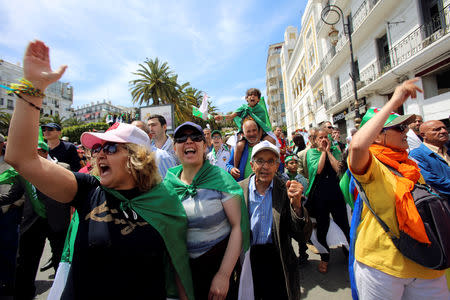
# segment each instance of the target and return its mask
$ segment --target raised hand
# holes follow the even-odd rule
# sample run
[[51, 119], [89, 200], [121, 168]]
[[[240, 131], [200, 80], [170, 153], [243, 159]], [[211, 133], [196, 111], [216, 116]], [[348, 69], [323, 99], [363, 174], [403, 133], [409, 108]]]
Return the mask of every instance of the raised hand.
[[296, 212], [301, 208], [301, 202], [303, 190], [304, 189], [303, 185], [298, 182], [294, 180], [291, 180], [286, 182], [287, 194], [291, 204], [293, 208]]
[[390, 100], [396, 108], [399, 107], [410, 97], [414, 99], [417, 95], [417, 91], [418, 92], [424, 93], [422, 92], [424, 91], [414, 84], [419, 80], [419, 78], [415, 78], [413, 79], [407, 80], [402, 83], [402, 84], [397, 86], [391, 99]]
[[49, 54], [49, 49], [42, 41], [36, 40], [37, 41], [30, 42], [25, 52], [23, 65], [24, 69], [24, 78], [31, 82], [35, 88], [39, 89], [42, 91], [44, 91], [48, 85], [60, 79], [64, 73], [67, 67], [66, 65], [60, 66], [56, 72], [51, 70]]

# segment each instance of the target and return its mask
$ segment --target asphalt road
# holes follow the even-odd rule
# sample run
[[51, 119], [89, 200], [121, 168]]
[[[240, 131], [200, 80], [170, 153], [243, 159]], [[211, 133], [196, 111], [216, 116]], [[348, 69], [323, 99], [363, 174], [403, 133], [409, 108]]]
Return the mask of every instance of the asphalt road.
[[[347, 263], [344, 255], [340, 248], [336, 249], [332, 249], [330, 262], [328, 268], [328, 274], [320, 274], [317, 269], [321, 257], [308, 249], [309, 259], [305, 265], [300, 266], [301, 280], [301, 291], [302, 295], [301, 299], [310, 300], [320, 300], [324, 299], [337, 300], [351, 299], [350, 283], [348, 277]], [[46, 300], [53, 281], [53, 269], [42, 272], [38, 272], [36, 280], [37, 294], [36, 300]], [[41, 259], [40, 266], [45, 264], [51, 254], [48, 240]], [[298, 247], [294, 241], [294, 248], [297, 253]]]

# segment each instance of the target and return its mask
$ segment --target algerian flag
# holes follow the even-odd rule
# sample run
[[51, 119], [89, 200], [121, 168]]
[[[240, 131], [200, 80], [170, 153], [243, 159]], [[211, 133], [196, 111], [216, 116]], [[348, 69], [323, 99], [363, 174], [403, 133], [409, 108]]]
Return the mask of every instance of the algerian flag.
[[208, 103], [207, 98], [208, 100], [208, 96], [205, 92], [203, 98], [203, 99], [201, 104], [199, 108], [193, 106], [193, 116], [195, 116], [204, 119], [202, 120], [207, 120], [212, 118], [212, 117], [208, 112]]

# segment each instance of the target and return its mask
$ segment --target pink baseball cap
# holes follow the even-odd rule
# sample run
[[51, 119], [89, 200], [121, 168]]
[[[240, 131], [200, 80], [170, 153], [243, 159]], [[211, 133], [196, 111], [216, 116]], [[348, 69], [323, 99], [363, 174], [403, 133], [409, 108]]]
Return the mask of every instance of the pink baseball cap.
[[151, 151], [151, 147], [150, 140], [149, 136], [142, 130], [135, 126], [129, 124], [123, 123], [114, 123], [105, 133], [91, 132], [84, 132], [80, 138], [82, 145], [90, 149], [96, 144], [100, 144], [104, 142], [131, 143], [143, 146], [149, 151]]

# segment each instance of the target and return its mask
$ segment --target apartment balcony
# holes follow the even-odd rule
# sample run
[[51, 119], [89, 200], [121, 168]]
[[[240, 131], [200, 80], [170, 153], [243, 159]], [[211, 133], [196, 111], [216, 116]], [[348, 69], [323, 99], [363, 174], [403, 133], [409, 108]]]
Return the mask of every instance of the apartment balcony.
[[377, 3], [380, 0], [365, 0], [359, 7], [353, 15], [352, 19], [353, 31], [357, 30], [364, 21], [369, 14], [370, 12]]
[[360, 70], [360, 81], [357, 88], [368, 92], [374, 88], [379, 88], [380, 85], [384, 85], [390, 82], [394, 70], [396, 74], [404, 74], [410, 71], [413, 71], [428, 62], [432, 61], [441, 55], [445, 55], [450, 47], [450, 5], [447, 5], [439, 14], [434, 17], [432, 21], [417, 28], [401, 40], [394, 44], [388, 53], [379, 57]]

